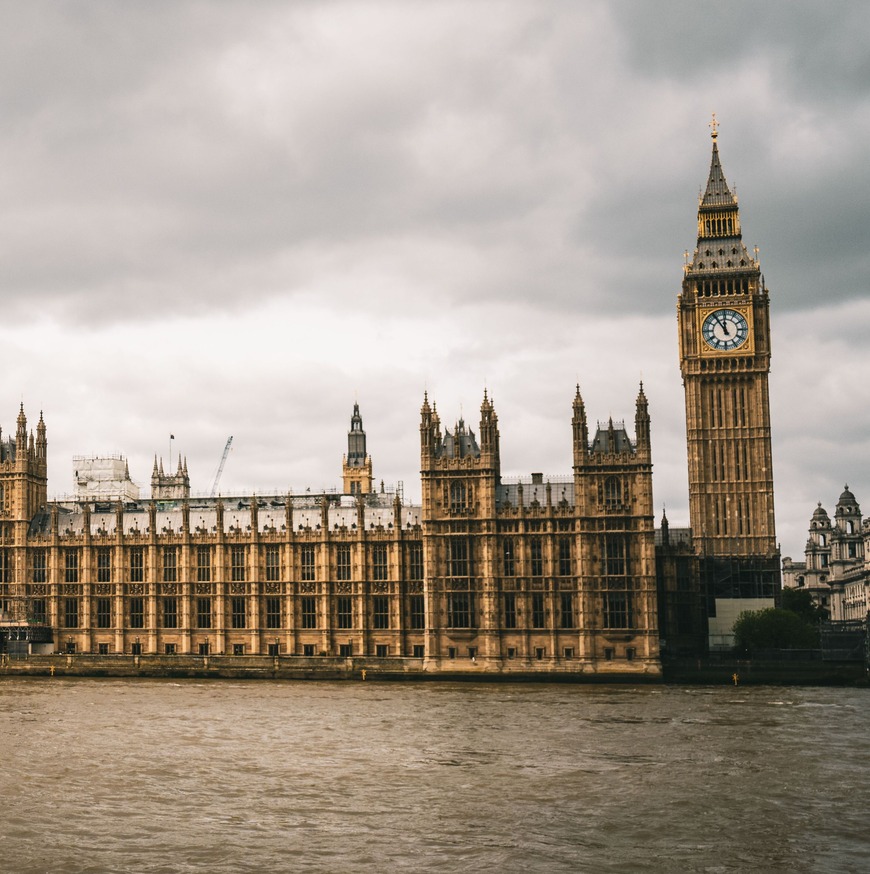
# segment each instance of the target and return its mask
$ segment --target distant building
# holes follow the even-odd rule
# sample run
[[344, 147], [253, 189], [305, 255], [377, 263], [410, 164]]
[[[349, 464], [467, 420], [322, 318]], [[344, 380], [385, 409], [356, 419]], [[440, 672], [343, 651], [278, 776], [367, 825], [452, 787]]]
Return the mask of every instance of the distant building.
[[793, 561], [790, 556], [783, 559], [783, 586], [808, 590], [816, 604], [827, 612], [831, 620], [836, 622], [866, 620], [870, 603], [870, 518], [863, 520], [860, 507], [852, 493], [846, 485], [836, 504], [833, 524], [820, 502], [811, 516], [804, 562]]

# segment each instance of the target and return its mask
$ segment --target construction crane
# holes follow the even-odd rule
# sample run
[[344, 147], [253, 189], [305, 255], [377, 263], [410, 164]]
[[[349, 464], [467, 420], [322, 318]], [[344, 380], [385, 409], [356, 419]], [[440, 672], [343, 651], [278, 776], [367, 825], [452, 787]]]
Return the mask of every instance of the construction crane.
[[215, 496], [230, 449], [234, 437], [230, 435], [226, 443], [213, 483], [210, 494], [211, 498]]

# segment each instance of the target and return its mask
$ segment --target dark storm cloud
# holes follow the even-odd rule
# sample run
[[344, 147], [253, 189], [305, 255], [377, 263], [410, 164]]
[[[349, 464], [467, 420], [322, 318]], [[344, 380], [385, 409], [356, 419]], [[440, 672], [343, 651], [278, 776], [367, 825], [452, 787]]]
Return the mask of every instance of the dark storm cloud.
[[[808, 511], [838, 466], [860, 468], [869, 426], [849, 393], [836, 390], [870, 366], [853, 305], [867, 299], [868, 166], [863, 153], [870, 130], [867, 4], [642, 2], [325, 2], [0, 3], [0, 297], [4, 310], [4, 368], [12, 397], [47, 407], [53, 490], [65, 491], [71, 454], [121, 450], [131, 456], [133, 475], [143, 482], [170, 432], [190, 458], [196, 487], [206, 490], [228, 434], [237, 435], [224, 481], [238, 491], [334, 484], [353, 398], [360, 398], [379, 477], [415, 489], [417, 417], [423, 388], [428, 386], [450, 424], [463, 411], [474, 422], [486, 383], [501, 417], [505, 474], [570, 471], [570, 401], [579, 380], [593, 419], [632, 418], [637, 382], [643, 373], [653, 417], [656, 496], [676, 525], [687, 520], [685, 438], [674, 312], [684, 250], [695, 247], [697, 198], [710, 166], [709, 113], [718, 112], [723, 169], [740, 196], [746, 244], [759, 244], [774, 315], [772, 396], [780, 531], [801, 532]], [[826, 402], [809, 411], [793, 407], [809, 388]]]

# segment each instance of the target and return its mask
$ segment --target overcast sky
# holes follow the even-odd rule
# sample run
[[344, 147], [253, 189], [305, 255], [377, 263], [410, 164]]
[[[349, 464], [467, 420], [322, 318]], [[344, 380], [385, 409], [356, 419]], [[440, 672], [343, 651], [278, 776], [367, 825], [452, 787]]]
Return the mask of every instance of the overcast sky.
[[710, 168], [710, 113], [718, 114], [723, 168], [739, 197], [746, 245], [756, 245], [771, 296], [773, 339], [771, 390], [778, 534], [784, 553], [799, 557], [816, 500], [832, 509], [846, 481], [870, 513], [870, 206], [870, 6], [865, 2], [408, 2], [31, 2], [0, 2], [0, 251], [2, 426], [8, 435], [22, 400], [32, 426], [43, 408], [48, 429], [50, 494], [72, 493], [72, 455], [124, 454], [134, 479], [147, 488], [154, 454], [185, 453], [194, 491], [209, 491], [228, 435], [235, 437], [220, 491], [234, 493], [336, 488], [354, 400], [359, 401], [377, 480], [404, 483], [406, 498], [419, 499], [419, 410], [426, 388], [448, 426], [463, 414], [475, 430], [485, 386], [500, 418], [503, 474], [571, 474], [571, 400], [578, 380], [592, 421], [632, 419], [640, 378], [651, 403], [656, 513], [665, 505], [672, 525], [688, 524], [684, 404], [678, 365], [675, 309], [685, 250], [695, 246], [697, 196]]

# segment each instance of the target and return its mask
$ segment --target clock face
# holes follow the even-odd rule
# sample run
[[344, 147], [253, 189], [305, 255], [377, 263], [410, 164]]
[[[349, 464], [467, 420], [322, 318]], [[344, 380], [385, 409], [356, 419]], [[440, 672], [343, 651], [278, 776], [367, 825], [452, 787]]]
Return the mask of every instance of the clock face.
[[708, 314], [704, 320], [702, 327], [702, 335], [708, 346], [719, 351], [730, 351], [735, 350], [742, 346], [748, 338], [749, 329], [746, 318], [740, 313], [731, 309], [719, 309]]

